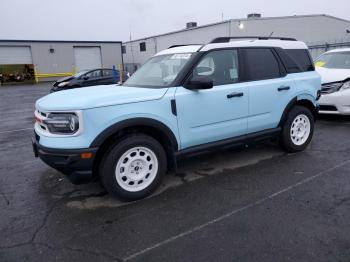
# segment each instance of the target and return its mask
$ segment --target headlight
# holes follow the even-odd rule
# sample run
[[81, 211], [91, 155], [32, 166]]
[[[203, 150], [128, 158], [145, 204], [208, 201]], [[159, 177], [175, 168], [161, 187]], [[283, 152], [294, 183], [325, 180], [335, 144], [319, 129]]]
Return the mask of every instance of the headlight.
[[79, 117], [74, 113], [50, 113], [47, 117], [43, 122], [47, 127], [50, 133], [54, 134], [71, 135], [75, 134], [79, 129]]
[[340, 90], [345, 90], [350, 88], [350, 81], [345, 81], [347, 82], [344, 82], [339, 90], [342, 91]]
[[69, 84], [69, 82], [62, 82], [58, 84], [58, 87], [63, 87]]

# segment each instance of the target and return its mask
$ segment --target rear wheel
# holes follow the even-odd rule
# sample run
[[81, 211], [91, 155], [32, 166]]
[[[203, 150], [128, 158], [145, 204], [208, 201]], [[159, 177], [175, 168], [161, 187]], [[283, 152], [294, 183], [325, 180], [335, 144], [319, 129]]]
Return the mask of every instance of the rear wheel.
[[281, 141], [281, 146], [289, 152], [298, 152], [303, 150], [307, 147], [311, 140], [313, 135], [314, 127], [314, 119], [313, 115], [308, 108], [301, 106], [296, 106], [291, 109], [285, 122], [282, 128]]
[[161, 181], [162, 176], [165, 175], [167, 163], [165, 151], [159, 142], [152, 138], [152, 137], [140, 134], [127, 137], [115, 144], [112, 148], [106, 155], [101, 163], [100, 169], [100, 173], [103, 185], [109, 193], [116, 197], [126, 200], [136, 200], [145, 197], [153, 192], [157, 188]]

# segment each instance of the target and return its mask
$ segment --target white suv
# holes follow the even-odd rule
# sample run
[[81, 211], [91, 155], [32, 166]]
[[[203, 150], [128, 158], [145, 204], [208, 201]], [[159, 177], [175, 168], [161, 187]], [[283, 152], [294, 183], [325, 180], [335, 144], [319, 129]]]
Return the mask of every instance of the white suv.
[[321, 55], [315, 62], [317, 72], [321, 75], [322, 85], [322, 90], [321, 88], [322, 96], [318, 102], [319, 106], [319, 113], [330, 114], [335, 114], [350, 115], [350, 47], [345, 49], [338, 49], [329, 51]]

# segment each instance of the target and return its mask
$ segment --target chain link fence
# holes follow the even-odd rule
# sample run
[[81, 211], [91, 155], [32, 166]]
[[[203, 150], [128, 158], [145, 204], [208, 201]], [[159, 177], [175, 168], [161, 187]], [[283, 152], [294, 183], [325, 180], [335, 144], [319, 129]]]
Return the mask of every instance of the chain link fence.
[[306, 44], [308, 45], [312, 58], [315, 59], [323, 53], [333, 49], [344, 48], [350, 47], [350, 37], [344, 37], [346, 38], [339, 39], [335, 39], [327, 41], [321, 42], [310, 42]]

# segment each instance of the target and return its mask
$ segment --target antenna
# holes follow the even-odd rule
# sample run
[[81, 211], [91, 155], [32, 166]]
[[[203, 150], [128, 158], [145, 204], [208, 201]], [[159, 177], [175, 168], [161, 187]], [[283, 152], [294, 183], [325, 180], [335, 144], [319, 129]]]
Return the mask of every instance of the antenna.
[[272, 31], [268, 37], [269, 38], [273, 35], [274, 31]]
[[132, 37], [131, 28], [131, 24], [129, 24], [129, 40], [132, 41]]
[[133, 46], [133, 42], [131, 42], [132, 40], [131, 25], [129, 22], [130, 39], [131, 45], [130, 44], [130, 48], [132, 59], [132, 61], [133, 67], [135, 63], [134, 60]]

